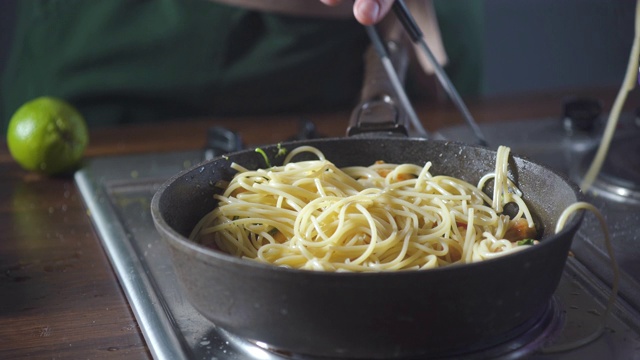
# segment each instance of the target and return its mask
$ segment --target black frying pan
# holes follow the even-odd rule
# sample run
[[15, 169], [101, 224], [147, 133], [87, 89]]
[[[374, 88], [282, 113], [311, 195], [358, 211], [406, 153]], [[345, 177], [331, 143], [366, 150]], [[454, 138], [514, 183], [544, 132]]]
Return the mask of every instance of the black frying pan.
[[[213, 184], [222, 179], [230, 179], [234, 172], [228, 166], [233, 160], [248, 168], [264, 167], [263, 157], [250, 149], [208, 162], [175, 176], [160, 188], [152, 201], [151, 210], [157, 229], [170, 246], [176, 271], [190, 301], [206, 317], [218, 326], [236, 335], [270, 344], [274, 347], [298, 353], [330, 357], [376, 358], [453, 355], [496, 345], [519, 335], [536, 322], [546, 310], [561, 275], [573, 236], [582, 217], [576, 215], [558, 235], [551, 234], [562, 210], [579, 199], [577, 187], [549, 169], [520, 158], [513, 158], [511, 169], [528, 205], [539, 218], [544, 229], [544, 238], [540, 244], [513, 254], [483, 262], [424, 271], [407, 271], [391, 273], [331, 273], [286, 269], [237, 258], [190, 242], [186, 238], [199, 219], [216, 206], [211, 194], [219, 190]], [[433, 160], [432, 174], [448, 174], [475, 183], [482, 175], [494, 170], [495, 152], [483, 148], [456, 143], [415, 139], [379, 137], [311, 140], [281, 144], [287, 150], [303, 144], [317, 147], [339, 166], [368, 165], [380, 159], [390, 162], [423, 164], [427, 160]], [[275, 160], [276, 146], [262, 147]]]
[[[433, 270], [378, 273], [334, 273], [287, 269], [240, 259], [189, 241], [187, 237], [198, 221], [216, 206], [212, 195], [219, 190], [215, 185], [219, 180], [230, 180], [235, 172], [228, 166], [234, 161], [250, 169], [266, 166], [263, 157], [250, 149], [206, 162], [171, 178], [156, 192], [151, 204], [152, 217], [158, 230], [171, 249], [173, 264], [188, 298], [197, 310], [218, 326], [235, 335], [265, 343], [276, 349], [301, 354], [332, 358], [355, 358], [366, 359], [458, 356], [498, 345], [517, 337], [536, 324], [548, 309], [552, 295], [558, 284], [573, 237], [582, 219], [582, 212], [571, 219], [560, 233], [553, 234], [557, 219], [565, 208], [581, 198], [576, 186], [550, 169], [518, 157], [511, 158], [510, 171], [530, 208], [538, 217], [544, 233], [540, 244], [510, 255], [478, 263], [452, 266]], [[374, 131], [349, 137], [290, 142], [279, 145], [289, 150], [302, 145], [316, 146], [337, 166], [368, 165], [381, 159], [387, 162], [423, 164], [432, 160], [431, 173], [451, 175], [475, 184], [486, 173], [494, 171], [496, 153], [488, 148], [457, 143], [393, 136]], [[278, 145], [262, 146], [274, 166], [278, 164]], [[388, 132], [397, 133], [399, 128], [392, 124]]]

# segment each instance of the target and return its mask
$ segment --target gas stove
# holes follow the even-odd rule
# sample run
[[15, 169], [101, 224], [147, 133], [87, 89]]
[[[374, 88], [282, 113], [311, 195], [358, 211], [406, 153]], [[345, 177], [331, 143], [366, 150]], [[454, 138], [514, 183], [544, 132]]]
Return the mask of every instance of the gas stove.
[[[606, 218], [612, 237], [620, 271], [620, 291], [613, 306], [607, 306], [614, 278], [611, 261], [604, 246], [599, 225], [594, 217], [587, 215], [576, 237], [559, 286], [545, 313], [531, 329], [515, 339], [479, 353], [468, 354], [468, 359], [640, 359], [640, 226], [640, 202], [637, 197], [639, 160], [638, 143], [633, 139], [640, 139], [640, 132], [634, 116], [628, 114], [622, 120], [611, 154], [591, 192], [586, 195], [586, 200], [597, 206]], [[94, 159], [76, 174], [75, 178], [103, 244], [143, 332], [151, 352], [156, 359], [215, 359], [220, 360], [243, 359], [310, 359], [305, 356], [270, 349], [268, 345], [236, 337], [206, 320], [186, 300], [169, 260], [170, 254], [154, 228], [149, 209], [150, 201], [157, 188], [169, 177], [206, 159], [206, 152], [193, 151], [100, 158]], [[602, 119], [574, 123], [560, 116], [556, 118], [528, 119], [495, 123], [481, 126], [490, 146], [506, 145], [511, 147], [513, 153], [528, 157], [566, 174], [579, 183], [598, 143]], [[434, 136], [440, 138], [473, 143], [475, 139], [467, 126], [446, 128]]]

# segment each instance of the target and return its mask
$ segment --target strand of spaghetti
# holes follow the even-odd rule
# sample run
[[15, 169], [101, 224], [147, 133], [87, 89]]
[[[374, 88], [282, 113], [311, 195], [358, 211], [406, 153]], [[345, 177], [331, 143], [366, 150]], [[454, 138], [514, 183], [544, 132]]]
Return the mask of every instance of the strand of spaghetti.
[[494, 176], [494, 188], [492, 202], [492, 208], [496, 209], [500, 213], [502, 208], [501, 201], [504, 195], [504, 185], [505, 179], [502, 175], [503, 166], [502, 166], [504, 155], [504, 150], [503, 146], [499, 146], [497, 150], [496, 162]]
[[472, 262], [473, 254], [473, 245], [475, 236], [474, 225], [473, 220], [474, 222], [474, 209], [472, 208], [468, 210], [467, 226], [465, 235], [464, 239], [464, 243], [462, 257], [466, 263]]
[[603, 136], [595, 156], [580, 186], [582, 190], [586, 192], [592, 185], [601, 169], [604, 162], [617, 126], [620, 114], [625, 103], [629, 92], [634, 89], [638, 73], [638, 66], [640, 58], [640, 0], [636, 1], [635, 26], [635, 33], [629, 59], [627, 68], [623, 82], [612, 107]]
[[290, 163], [293, 158], [297, 155], [301, 153], [308, 152], [312, 153], [317, 156], [319, 160], [323, 161], [326, 159], [323, 153], [318, 149], [314, 147], [310, 146], [299, 146], [290, 151], [285, 158], [284, 162], [285, 164]]
[[514, 194], [513, 193], [511, 197], [517, 205], [519, 210], [514, 219], [518, 219], [522, 217], [524, 217], [527, 221], [529, 227], [532, 228], [535, 226], [532, 215], [531, 214], [523, 199], [519, 196]]
[[613, 276], [611, 293], [608, 299], [602, 319], [597, 329], [589, 335], [575, 341], [564, 344], [542, 348], [543, 352], [548, 353], [552, 353], [566, 351], [580, 347], [592, 342], [601, 336], [605, 330], [606, 326], [606, 322], [612, 311], [618, 294], [620, 277], [619, 268], [614, 253], [613, 247], [610, 236], [609, 230], [604, 217], [598, 209], [590, 203], [582, 202], [576, 202], [565, 209], [562, 213], [557, 223], [555, 231], [557, 233], [561, 231], [571, 215], [580, 210], [587, 210], [593, 213], [598, 220], [603, 232], [605, 246], [610, 259]]
[[414, 186], [414, 189], [417, 190], [426, 188], [426, 182], [430, 180], [432, 177], [429, 171], [432, 165], [433, 164], [429, 161], [427, 162], [426, 162], [421, 171]]

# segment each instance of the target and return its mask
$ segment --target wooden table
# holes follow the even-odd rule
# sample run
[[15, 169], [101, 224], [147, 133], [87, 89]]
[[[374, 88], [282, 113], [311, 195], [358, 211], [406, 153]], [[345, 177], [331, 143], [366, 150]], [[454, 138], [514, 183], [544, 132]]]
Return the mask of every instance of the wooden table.
[[[22, 170], [10, 157], [5, 141], [0, 147], [0, 358], [95, 359], [106, 358], [129, 359], [147, 359], [151, 356], [139, 327], [108, 260], [72, 177], [49, 178]], [[321, 134], [341, 137], [345, 132], [349, 111], [328, 114], [309, 114], [275, 117], [178, 120], [171, 122], [91, 130], [91, 143], [86, 152], [86, 158], [108, 155], [200, 149], [204, 146], [206, 129], [214, 125], [223, 126], [239, 132], [247, 144], [276, 143], [296, 134], [299, 119], [307, 119], [315, 123]], [[548, 116], [560, 116], [562, 100], [571, 95], [597, 96], [609, 110], [616, 91], [583, 90], [469, 102], [471, 111], [479, 123]], [[458, 112], [449, 104], [426, 104], [418, 107], [417, 111], [429, 132], [450, 124], [461, 124]], [[638, 104], [636, 95], [635, 101], [628, 101], [633, 107]]]

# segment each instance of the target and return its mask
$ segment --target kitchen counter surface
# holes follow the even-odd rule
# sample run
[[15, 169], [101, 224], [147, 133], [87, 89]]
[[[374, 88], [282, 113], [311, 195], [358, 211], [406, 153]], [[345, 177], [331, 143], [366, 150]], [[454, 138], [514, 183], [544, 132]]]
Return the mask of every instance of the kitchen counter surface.
[[[59, 359], [150, 359], [151, 354], [121, 287], [102, 246], [72, 175], [50, 178], [22, 170], [11, 158], [5, 140], [0, 145], [0, 293], [0, 358]], [[85, 154], [87, 159], [103, 156], [204, 149], [206, 130], [212, 126], [222, 126], [238, 132], [247, 145], [276, 143], [296, 135], [300, 119], [312, 121], [324, 136], [344, 136], [350, 111], [329, 114], [300, 114], [281, 116], [238, 118], [179, 119], [169, 122], [94, 129], [90, 132], [91, 142]], [[554, 116], [560, 119], [562, 100], [570, 96], [591, 96], [602, 100], [605, 110], [609, 109], [616, 91], [595, 90], [549, 93], [469, 102], [469, 108], [479, 123]], [[462, 124], [460, 116], [451, 104], [439, 103], [416, 106], [416, 110], [428, 131], [435, 131], [445, 126]], [[633, 94], [626, 104], [637, 106], [638, 94]]]

